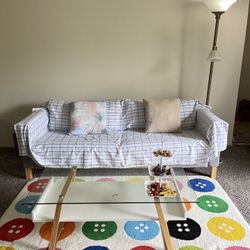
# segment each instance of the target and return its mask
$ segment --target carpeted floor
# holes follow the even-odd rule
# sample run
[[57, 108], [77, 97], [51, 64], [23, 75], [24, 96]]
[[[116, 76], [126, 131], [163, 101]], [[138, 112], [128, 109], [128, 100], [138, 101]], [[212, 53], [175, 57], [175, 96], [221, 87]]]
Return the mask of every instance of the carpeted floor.
[[[228, 194], [234, 203], [238, 208], [246, 220], [250, 225], [250, 151], [250, 147], [234, 146], [229, 148], [224, 152], [222, 154], [221, 159], [222, 163], [218, 171], [218, 177], [217, 179], [221, 185]], [[0, 149], [0, 214], [1, 216], [25, 184], [27, 182], [24, 178], [24, 171], [21, 164], [20, 158], [16, 157], [15, 151], [12, 149]], [[107, 173], [111, 175], [142, 175], [147, 173], [147, 170], [143, 169], [115, 170], [99, 170], [84, 170], [82, 174], [87, 175], [106, 175]], [[204, 175], [208, 175], [210, 170], [206, 168], [189, 169], [186, 174], [195, 175], [199, 174]], [[58, 173], [58, 170], [51, 169], [47, 172], [52, 175]], [[35, 175], [41, 174], [43, 170], [36, 170]]]

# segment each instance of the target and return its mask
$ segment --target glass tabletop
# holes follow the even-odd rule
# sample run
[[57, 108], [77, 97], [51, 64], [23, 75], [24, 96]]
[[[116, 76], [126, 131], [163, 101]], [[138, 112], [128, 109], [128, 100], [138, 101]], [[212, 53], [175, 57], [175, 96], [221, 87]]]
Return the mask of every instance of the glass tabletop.
[[[97, 171], [90, 175], [85, 175], [81, 171], [81, 169], [72, 168], [60, 172], [60, 175], [48, 176], [46, 171], [38, 178], [33, 180], [28, 187], [29, 194], [23, 202], [23, 205], [30, 206], [35, 205], [78, 204], [142, 204], [165, 203], [197, 203], [197, 196], [193, 189], [189, 187], [188, 182], [189, 180], [182, 168], [171, 168], [169, 172], [162, 177], [156, 176], [153, 177], [148, 174], [144, 175], [110, 175], [110, 173], [101, 176], [96, 174]], [[158, 192], [156, 196], [154, 190]]]

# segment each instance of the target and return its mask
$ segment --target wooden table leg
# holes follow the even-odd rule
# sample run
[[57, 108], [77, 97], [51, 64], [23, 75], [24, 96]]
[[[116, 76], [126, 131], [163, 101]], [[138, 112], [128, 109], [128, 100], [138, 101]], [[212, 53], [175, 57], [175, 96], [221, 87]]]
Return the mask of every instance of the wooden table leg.
[[[155, 205], [158, 216], [161, 229], [161, 230], [163, 237], [165, 246], [167, 250], [173, 250], [175, 249], [170, 235], [168, 227], [167, 222], [165, 219], [164, 214], [162, 210], [161, 204], [159, 198], [154, 198], [155, 202]], [[155, 180], [155, 178], [154, 176], [150, 176], [150, 180], [153, 181]]]
[[[64, 225], [64, 222], [59, 222], [58, 225], [56, 225], [53, 223], [51, 238], [50, 240], [49, 247], [48, 249], [51, 250], [55, 250], [56, 248], [57, 243], [59, 239], [61, 233]], [[55, 231], [54, 229], [55, 227]]]
[[76, 174], [76, 167], [72, 167], [70, 174], [67, 179], [63, 188], [60, 195], [59, 194], [59, 198], [57, 201], [55, 213], [53, 223], [50, 241], [49, 246], [49, 250], [54, 250], [56, 249], [56, 245], [60, 235], [62, 227], [63, 227], [63, 222], [60, 222], [60, 218], [61, 212], [62, 207], [64, 198], [71, 183], [74, 179]]
[[59, 231], [60, 225], [58, 224], [62, 224], [60, 222], [60, 216], [62, 205], [62, 203], [56, 205], [56, 210], [53, 222], [52, 230], [51, 235], [49, 246], [49, 250], [54, 250], [56, 249], [56, 245], [59, 237], [60, 229]]
[[63, 229], [65, 223], [64, 222], [60, 222], [59, 225], [57, 237], [57, 243], [58, 241], [60, 236]]
[[175, 249], [170, 235], [167, 223], [164, 217], [163, 211], [162, 210], [161, 203], [159, 203], [159, 198], [155, 198], [155, 205], [157, 212], [161, 229], [165, 245], [166, 249], [169, 250], [173, 250]]

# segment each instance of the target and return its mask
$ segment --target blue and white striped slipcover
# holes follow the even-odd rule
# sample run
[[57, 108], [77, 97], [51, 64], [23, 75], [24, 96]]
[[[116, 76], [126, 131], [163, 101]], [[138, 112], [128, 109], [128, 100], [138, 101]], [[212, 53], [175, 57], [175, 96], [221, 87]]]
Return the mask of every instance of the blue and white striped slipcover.
[[164, 158], [163, 162], [171, 166], [189, 167], [206, 166], [218, 156], [220, 152], [226, 149], [227, 143], [228, 124], [216, 116], [206, 107], [198, 103], [198, 100], [181, 100], [180, 112], [181, 116], [182, 129], [182, 133], [144, 133], [144, 127], [145, 121], [144, 114], [144, 110], [142, 101], [124, 100], [107, 100], [107, 129], [106, 133], [100, 134], [91, 134], [84, 137], [80, 136], [68, 135], [70, 116], [69, 102], [53, 100], [48, 103], [47, 107], [42, 108], [34, 112], [29, 116], [15, 125], [15, 130], [17, 138], [20, 155], [30, 157], [42, 166], [51, 167], [66, 167], [74, 165], [85, 168], [94, 167], [111, 167], [115, 168], [136, 167], [145, 166], [158, 163], [158, 159], [153, 155], [153, 151], [160, 149], [170, 149], [174, 156], [170, 158]]

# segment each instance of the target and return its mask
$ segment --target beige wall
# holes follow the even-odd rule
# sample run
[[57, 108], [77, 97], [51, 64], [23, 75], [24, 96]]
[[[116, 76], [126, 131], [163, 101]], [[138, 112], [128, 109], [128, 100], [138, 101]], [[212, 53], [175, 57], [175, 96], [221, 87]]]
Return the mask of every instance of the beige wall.
[[250, 100], [250, 67], [249, 69], [250, 63], [250, 18], [248, 18], [248, 21], [246, 39], [245, 44], [243, 61], [241, 75], [239, 89], [238, 98], [238, 102], [240, 102], [240, 100], [245, 99]]
[[[67, 0], [45, 0], [41, 1], [27, 0], [0, 0], [0, 142], [0, 146], [12, 146], [12, 125], [29, 113], [32, 106], [54, 98], [70, 100], [87, 99], [119, 98], [123, 97], [132, 98], [160, 98], [181, 96], [186, 98], [193, 97], [204, 100], [209, 66], [205, 59], [210, 49], [214, 23], [213, 17], [202, 3], [179, 0]], [[223, 61], [216, 65], [211, 102], [216, 113], [231, 123], [235, 109], [241, 64], [248, 6], [248, 0], [239, 0], [222, 19], [219, 40]]]

